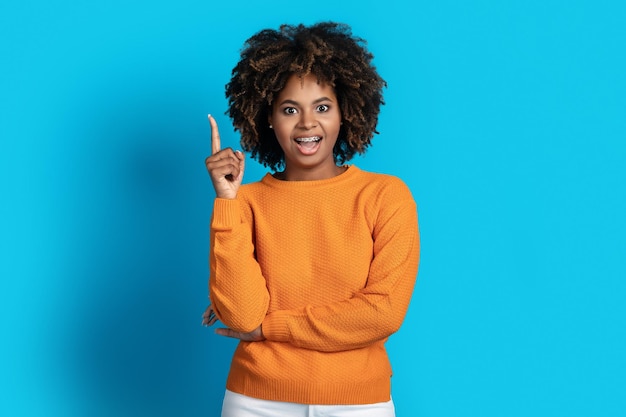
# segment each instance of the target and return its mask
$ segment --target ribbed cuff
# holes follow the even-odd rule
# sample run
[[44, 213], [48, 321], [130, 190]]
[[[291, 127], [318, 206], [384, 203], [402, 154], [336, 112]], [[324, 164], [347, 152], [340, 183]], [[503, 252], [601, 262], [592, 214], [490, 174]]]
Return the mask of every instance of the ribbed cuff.
[[288, 342], [290, 339], [290, 334], [286, 315], [277, 312], [275, 313], [271, 313], [266, 316], [262, 323], [262, 331], [266, 339], [277, 342]]
[[241, 218], [239, 201], [235, 199], [229, 199], [217, 198], [214, 200], [212, 224], [211, 223], [212, 228], [222, 230], [227, 229], [231, 229], [241, 222]]

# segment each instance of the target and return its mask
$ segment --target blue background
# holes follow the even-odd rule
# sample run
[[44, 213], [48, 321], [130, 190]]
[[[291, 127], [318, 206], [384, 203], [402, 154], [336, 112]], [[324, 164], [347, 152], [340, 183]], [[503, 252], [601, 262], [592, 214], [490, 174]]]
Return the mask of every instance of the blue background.
[[[218, 416], [233, 343], [200, 326], [201, 314], [207, 303], [208, 225], [213, 195], [203, 162], [210, 149], [207, 112], [218, 117], [225, 146], [237, 146], [238, 139], [225, 115], [224, 88], [244, 40], [259, 29], [290, 23], [336, 20], [352, 24], [354, 33], [367, 39], [378, 69], [389, 84], [375, 143], [366, 156], [353, 161], [362, 168], [399, 175], [409, 184], [418, 203], [422, 238], [422, 260], [415, 294], [403, 328], [387, 343], [394, 367], [393, 393], [399, 416], [617, 416], [626, 413], [626, 307], [626, 188], [626, 5], [620, 1], [423, 1], [253, 2], [167, 1], [49, 2], [27, 0], [0, 5], [1, 322], [0, 415], [17, 416]], [[250, 162], [245, 181], [259, 179], [265, 169]]]

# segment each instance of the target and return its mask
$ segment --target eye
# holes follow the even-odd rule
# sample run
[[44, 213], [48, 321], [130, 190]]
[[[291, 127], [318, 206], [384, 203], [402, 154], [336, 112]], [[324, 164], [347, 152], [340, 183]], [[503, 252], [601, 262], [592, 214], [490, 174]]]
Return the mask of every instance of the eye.
[[297, 110], [293, 107], [285, 107], [282, 112], [288, 115], [296, 114], [297, 112]]
[[320, 104], [322, 105], [317, 106], [316, 110], [319, 112], [325, 112], [329, 111], [329, 106], [325, 104]]

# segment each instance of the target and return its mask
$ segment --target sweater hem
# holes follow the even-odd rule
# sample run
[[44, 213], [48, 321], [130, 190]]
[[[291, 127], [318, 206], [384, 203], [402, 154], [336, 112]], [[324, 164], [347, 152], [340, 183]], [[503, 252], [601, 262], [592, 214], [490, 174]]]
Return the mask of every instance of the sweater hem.
[[237, 378], [230, 376], [227, 382], [227, 390], [258, 399], [314, 405], [358, 405], [371, 404], [390, 401], [391, 395], [391, 383], [390, 378], [379, 379], [355, 383], [351, 382], [336, 383], [328, 382], [306, 382], [296, 383], [292, 381], [274, 380], [255, 381], [251, 378]]

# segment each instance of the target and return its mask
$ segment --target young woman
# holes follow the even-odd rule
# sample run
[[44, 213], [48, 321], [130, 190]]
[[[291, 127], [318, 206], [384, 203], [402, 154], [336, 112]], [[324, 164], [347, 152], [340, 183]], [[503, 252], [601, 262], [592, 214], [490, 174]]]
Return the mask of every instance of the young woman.
[[407, 311], [416, 278], [419, 259], [419, 239], [416, 204], [407, 186], [395, 176], [366, 172], [345, 162], [367, 149], [375, 132], [385, 83], [377, 73], [364, 40], [353, 36], [348, 25], [327, 22], [308, 26], [282, 25], [279, 30], [265, 29], [248, 39], [226, 89], [230, 116], [241, 135], [242, 148], [272, 170], [259, 181], [242, 185], [246, 156], [241, 152], [221, 148], [218, 127], [211, 115], [212, 153], [205, 161], [216, 195], [211, 223], [209, 293], [211, 304], [203, 314], [203, 325], [213, 325], [218, 319], [227, 327], [215, 330], [218, 334], [240, 339], [232, 360], [222, 412], [222, 417], [323, 415], [328, 416], [395, 416], [390, 386], [392, 372], [384, 343], [399, 328]]

